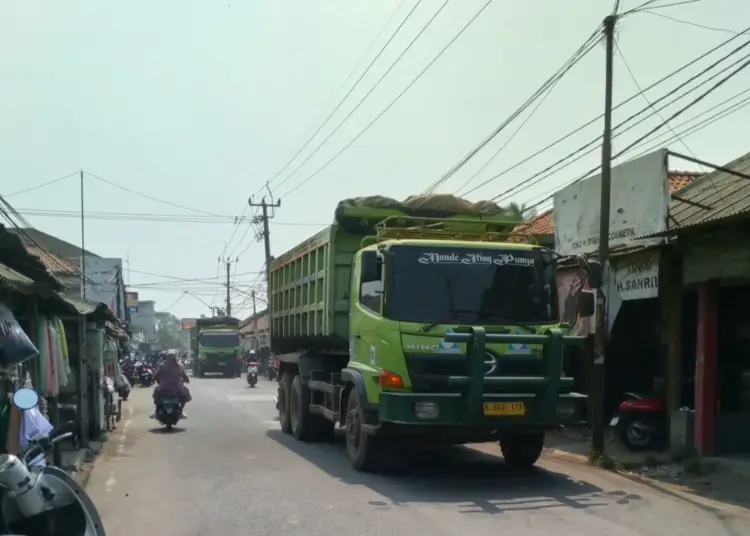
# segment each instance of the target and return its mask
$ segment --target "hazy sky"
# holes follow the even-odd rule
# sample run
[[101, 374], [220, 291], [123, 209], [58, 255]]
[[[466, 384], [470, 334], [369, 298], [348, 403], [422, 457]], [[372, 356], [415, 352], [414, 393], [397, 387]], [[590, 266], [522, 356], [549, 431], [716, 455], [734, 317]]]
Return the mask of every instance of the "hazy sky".
[[[339, 89], [397, 8], [397, 13], [352, 79], [353, 83], [417, 0], [208, 0], [101, 2], [70, 0], [64, 2], [8, 0], [0, 8], [0, 193], [9, 194], [82, 170], [155, 199], [222, 216], [252, 215], [246, 198], [262, 190], [335, 106]], [[356, 136], [432, 59], [487, 0], [452, 0], [348, 122], [295, 174], [280, 184], [352, 109], [445, 1], [424, 0], [338, 113], [295, 163], [270, 184], [275, 196], [283, 199], [271, 228], [273, 254], [278, 255], [331, 221], [336, 202], [349, 196], [379, 194], [400, 198], [422, 191], [521, 105], [587, 38], [612, 8], [612, 0], [494, 1], [424, 76], [368, 131], [319, 174], [289, 196], [283, 195], [307, 178]], [[144, 299], [156, 299], [158, 311], [181, 299], [169, 310], [181, 317], [209, 312], [201, 301], [223, 304], [224, 291], [218, 287], [217, 262], [236, 226], [139, 196], [85, 175], [86, 211], [189, 216], [191, 222], [160, 222], [88, 218], [86, 222], [86, 248], [102, 256], [129, 258], [130, 282]], [[642, 88], [731, 36], [750, 15], [750, 3], [733, 0], [705, 0], [628, 16], [618, 25], [618, 45]], [[602, 113], [604, 49], [600, 45], [570, 71], [513, 140], [472, 184], [480, 183]], [[722, 164], [747, 152], [747, 107], [683, 139], [697, 157]], [[251, 309], [247, 294], [262, 266], [263, 246], [242, 225], [224, 253], [238, 260], [234, 282], [234, 312], [241, 317]], [[472, 193], [471, 199], [493, 198], [601, 133], [599, 121], [575, 137]], [[76, 211], [81, 208], [78, 176], [7, 198], [19, 211]], [[598, 151], [511, 198], [518, 202], [532, 202], [598, 164]], [[40, 230], [80, 245], [80, 220], [26, 212], [27, 219]], [[520, 123], [514, 123], [439, 191], [456, 192], [510, 136]], [[673, 123], [674, 127], [748, 88], [748, 73], [743, 72]], [[620, 57], [615, 63], [615, 103], [637, 91]], [[615, 152], [647, 131], [656, 119], [614, 140]], [[640, 97], [616, 113], [615, 123], [646, 105]], [[688, 75], [648, 92], [654, 101]], [[717, 29], [713, 30], [668, 20], [655, 13]], [[639, 5], [644, 0], [623, 0], [621, 12]], [[672, 169], [696, 169], [693, 164], [675, 161]], [[183, 282], [142, 272], [203, 281]], [[676, 151], [687, 152], [681, 142], [668, 143]], [[690, 99], [662, 113], [667, 117]], [[655, 5], [673, 4], [678, 0], [658, 0]]]

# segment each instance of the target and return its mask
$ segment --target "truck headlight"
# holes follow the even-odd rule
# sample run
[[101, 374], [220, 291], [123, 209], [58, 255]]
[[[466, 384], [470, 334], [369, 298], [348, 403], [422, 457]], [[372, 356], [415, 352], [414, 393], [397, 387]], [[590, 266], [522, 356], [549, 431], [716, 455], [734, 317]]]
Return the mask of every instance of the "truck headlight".
[[431, 402], [416, 402], [414, 405], [414, 409], [416, 416], [420, 419], [430, 420], [435, 419], [439, 416], [439, 407], [437, 403]]

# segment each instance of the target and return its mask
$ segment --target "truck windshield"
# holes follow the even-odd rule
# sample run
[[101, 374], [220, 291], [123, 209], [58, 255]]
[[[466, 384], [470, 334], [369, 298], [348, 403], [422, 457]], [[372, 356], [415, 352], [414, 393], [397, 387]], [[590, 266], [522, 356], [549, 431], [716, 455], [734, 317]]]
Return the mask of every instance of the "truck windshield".
[[239, 346], [240, 343], [238, 334], [233, 333], [202, 333], [199, 340], [201, 346], [212, 348], [230, 348]]
[[441, 324], [459, 323], [466, 324], [540, 324], [556, 322], [557, 308], [555, 261], [549, 253], [543, 250], [501, 250], [486, 248], [440, 247], [431, 249], [420, 246], [396, 246], [391, 249], [390, 272], [387, 278], [386, 301], [387, 316], [392, 320]]

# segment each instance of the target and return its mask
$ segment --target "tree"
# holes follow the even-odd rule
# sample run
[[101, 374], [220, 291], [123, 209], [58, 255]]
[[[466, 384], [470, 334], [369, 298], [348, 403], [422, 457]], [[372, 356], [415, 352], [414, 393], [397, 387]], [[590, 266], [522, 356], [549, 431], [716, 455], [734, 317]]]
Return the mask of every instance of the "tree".
[[501, 208], [505, 215], [511, 220], [520, 222], [524, 221], [528, 221], [532, 219], [536, 216], [536, 208], [532, 206], [528, 208], [523, 204], [519, 204], [511, 201], [507, 206]]

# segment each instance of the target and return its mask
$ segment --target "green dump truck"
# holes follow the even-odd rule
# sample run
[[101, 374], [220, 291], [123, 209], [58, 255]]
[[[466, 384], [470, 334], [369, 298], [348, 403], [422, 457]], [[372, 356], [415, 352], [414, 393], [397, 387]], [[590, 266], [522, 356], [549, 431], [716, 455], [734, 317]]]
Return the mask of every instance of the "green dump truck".
[[223, 373], [225, 377], [236, 377], [240, 376], [241, 357], [239, 329], [240, 319], [229, 317], [198, 318], [196, 324], [191, 330], [191, 342], [193, 346], [193, 359], [192, 363], [193, 375], [199, 377], [204, 377], [206, 373]]
[[[280, 360], [277, 404], [281, 429], [303, 441], [319, 441], [331, 437], [336, 424], [346, 429], [346, 446], [352, 465], [359, 471], [377, 470], [385, 450], [408, 443], [451, 444], [498, 441], [508, 465], [532, 466], [541, 454], [546, 430], [580, 419], [586, 397], [572, 391], [574, 379], [562, 374], [563, 357], [570, 347], [582, 346], [583, 338], [566, 335], [559, 323], [555, 255], [529, 238], [512, 233], [507, 221], [482, 213], [402, 207], [377, 207], [340, 203], [334, 224], [274, 260], [270, 272], [270, 304], [272, 349]], [[580, 299], [582, 316], [593, 314], [593, 294]]]

